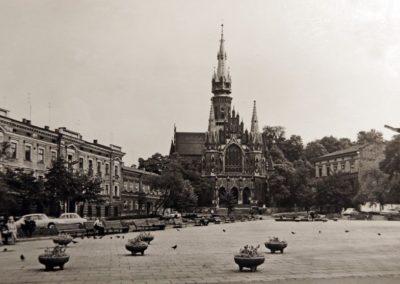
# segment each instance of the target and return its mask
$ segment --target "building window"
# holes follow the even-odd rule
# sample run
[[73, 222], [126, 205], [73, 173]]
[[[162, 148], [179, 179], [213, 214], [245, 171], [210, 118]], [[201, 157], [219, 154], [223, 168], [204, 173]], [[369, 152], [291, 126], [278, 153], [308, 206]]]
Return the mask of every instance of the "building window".
[[322, 168], [323, 167], [320, 167], [318, 168], [319, 172], [319, 177], [322, 177], [322, 171], [323, 173]]
[[109, 175], [109, 164], [105, 164], [105, 175]]
[[56, 151], [52, 151], [51, 154], [51, 161], [55, 161], [57, 158], [57, 152]]
[[11, 155], [11, 159], [16, 159], [17, 157], [17, 143], [15, 142], [11, 142], [10, 145]]
[[93, 162], [94, 161], [90, 160], [88, 162], [88, 175], [91, 176], [93, 175]]
[[118, 197], [119, 195], [118, 186], [115, 186], [114, 189], [114, 196]]
[[115, 176], [118, 176], [118, 167], [119, 166], [115, 165]]
[[226, 150], [225, 167], [225, 171], [228, 172], [242, 172], [242, 152], [238, 145], [233, 144]]
[[79, 169], [83, 170], [84, 162], [82, 157], [80, 157], [79, 160]]
[[108, 195], [109, 195], [109, 186], [107, 183], [105, 186], [105, 194]]
[[101, 174], [101, 161], [98, 161], [97, 164], [97, 172], [100, 176]]
[[32, 146], [28, 145], [25, 145], [25, 160], [27, 161], [31, 161], [31, 158]]
[[328, 166], [326, 167], [327, 171], [327, 176], [330, 176], [331, 174], [330, 170], [331, 170], [330, 166]]
[[44, 149], [42, 148], [38, 148], [38, 161], [39, 163], [43, 163], [44, 161]]
[[68, 163], [72, 163], [73, 159], [73, 155], [72, 154], [68, 154]]

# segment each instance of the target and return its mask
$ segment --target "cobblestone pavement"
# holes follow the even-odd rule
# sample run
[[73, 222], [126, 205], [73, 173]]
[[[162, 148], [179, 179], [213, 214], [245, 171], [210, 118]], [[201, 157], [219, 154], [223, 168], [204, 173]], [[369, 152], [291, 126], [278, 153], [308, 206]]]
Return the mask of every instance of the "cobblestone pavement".
[[[124, 246], [128, 238], [132, 238], [136, 233], [123, 234], [124, 239], [112, 235], [99, 239], [77, 239], [78, 244], [71, 244], [67, 251], [71, 257], [63, 271], [45, 272], [42, 265], [38, 263], [37, 257], [48, 246], [53, 245], [51, 240], [20, 242], [14, 246], [8, 246], [8, 252], [2, 252], [4, 247], [0, 247], [0, 283], [177, 283], [265, 283], [348, 283], [400, 283], [400, 222], [376, 221], [330, 221], [326, 223], [316, 222], [310, 223], [278, 222], [270, 220], [216, 225], [212, 224], [207, 227], [189, 227], [178, 230], [172, 229], [154, 232], [155, 238], [146, 252], [145, 256], [131, 256]], [[261, 250], [267, 259], [255, 273], [245, 272], [240, 273], [232, 257], [246, 243], [262, 245]], [[284, 254], [270, 254], [263, 245], [269, 236], [277, 236], [287, 241], [289, 245]], [[19, 259], [21, 252], [26, 258], [25, 262]], [[171, 247], [175, 244], [179, 245], [175, 251]]]

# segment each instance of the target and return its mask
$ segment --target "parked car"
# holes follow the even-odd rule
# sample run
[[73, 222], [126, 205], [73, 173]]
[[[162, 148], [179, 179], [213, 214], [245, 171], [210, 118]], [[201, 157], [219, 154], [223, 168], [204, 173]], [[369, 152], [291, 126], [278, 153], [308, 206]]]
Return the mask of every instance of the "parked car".
[[343, 211], [342, 215], [357, 215], [361, 212], [358, 211], [354, 208], [347, 208], [347, 209]]
[[380, 212], [381, 215], [395, 215], [399, 214], [399, 209], [393, 208], [388, 208], [390, 209], [385, 209], [381, 211]]
[[171, 212], [168, 216], [168, 217], [173, 218], [181, 218], [182, 217], [180, 213], [175, 211], [173, 212]]
[[82, 224], [83, 225], [86, 221], [87, 223], [87, 219], [81, 217], [79, 214], [75, 213], [64, 213], [60, 215], [59, 219], [59, 223], [65, 224], [78, 223]]
[[59, 221], [59, 219], [54, 218], [50, 218], [45, 214], [41, 213], [38, 213], [34, 214], [30, 214], [22, 216], [20, 219], [15, 222], [17, 228], [20, 228], [22, 224], [26, 221], [31, 220], [35, 222], [37, 228], [54, 228], [55, 226]]

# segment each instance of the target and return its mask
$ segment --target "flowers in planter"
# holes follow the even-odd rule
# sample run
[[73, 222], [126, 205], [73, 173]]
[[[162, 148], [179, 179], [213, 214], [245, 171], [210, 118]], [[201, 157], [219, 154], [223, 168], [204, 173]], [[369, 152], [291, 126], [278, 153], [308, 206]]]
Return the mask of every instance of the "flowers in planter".
[[240, 250], [238, 256], [243, 257], [247, 257], [249, 258], [254, 257], [258, 257], [262, 255], [258, 252], [260, 245], [259, 245], [255, 247], [251, 245], [246, 245], [241, 249]]
[[69, 234], [61, 233], [60, 234], [56, 236], [53, 238], [53, 242], [60, 245], [65, 245], [65, 246], [69, 244], [73, 239]]
[[41, 264], [45, 265], [47, 271], [49, 270], [53, 270], [54, 267], [59, 267], [61, 271], [62, 270], [64, 269], [64, 265], [69, 261], [69, 255], [66, 254], [66, 247], [64, 246], [57, 245], [57, 246], [53, 248], [49, 248], [45, 249], [45, 253], [41, 255], [39, 255], [38, 259]]
[[143, 241], [148, 243], [149, 245], [150, 243], [154, 238], [154, 236], [148, 232], [143, 232], [141, 233], [140, 233], [138, 237]]
[[135, 238], [131, 239], [128, 240], [128, 243], [131, 244], [135, 244], [143, 242], [141, 235], [136, 236]]
[[66, 253], [66, 248], [67, 247], [58, 245], [53, 248], [47, 248], [45, 249], [45, 253], [41, 255], [42, 257], [51, 258], [64, 257], [68, 256]]

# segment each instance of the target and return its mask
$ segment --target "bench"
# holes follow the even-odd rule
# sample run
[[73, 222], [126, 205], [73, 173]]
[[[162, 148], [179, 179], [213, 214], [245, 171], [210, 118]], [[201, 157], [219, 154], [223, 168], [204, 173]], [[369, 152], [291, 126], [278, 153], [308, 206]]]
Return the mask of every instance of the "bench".
[[84, 222], [84, 224], [83, 225], [86, 231], [86, 233], [87, 235], [92, 234], [96, 233], [95, 232], [94, 227], [94, 222], [92, 221], [87, 221], [89, 222]]
[[122, 232], [127, 232], [129, 231], [129, 227], [122, 224], [120, 220], [113, 220], [111, 221], [104, 221], [103, 223], [105, 232], [109, 233]]
[[134, 224], [136, 228], [136, 231], [145, 231], [149, 230], [149, 226], [145, 219], [138, 219], [140, 220], [136, 220], [135, 219]]
[[58, 233], [63, 233], [68, 234], [72, 236], [84, 235], [86, 233], [86, 229], [79, 223], [70, 223], [68, 224], [57, 224], [55, 225]]
[[165, 230], [166, 225], [165, 224], [165, 223], [159, 220], [154, 220], [155, 219], [151, 220], [146, 220], [146, 223], [148, 227], [146, 228], [153, 230]]
[[173, 222], [173, 228], [183, 228], [184, 225], [182, 220], [180, 219], [174, 219]]

